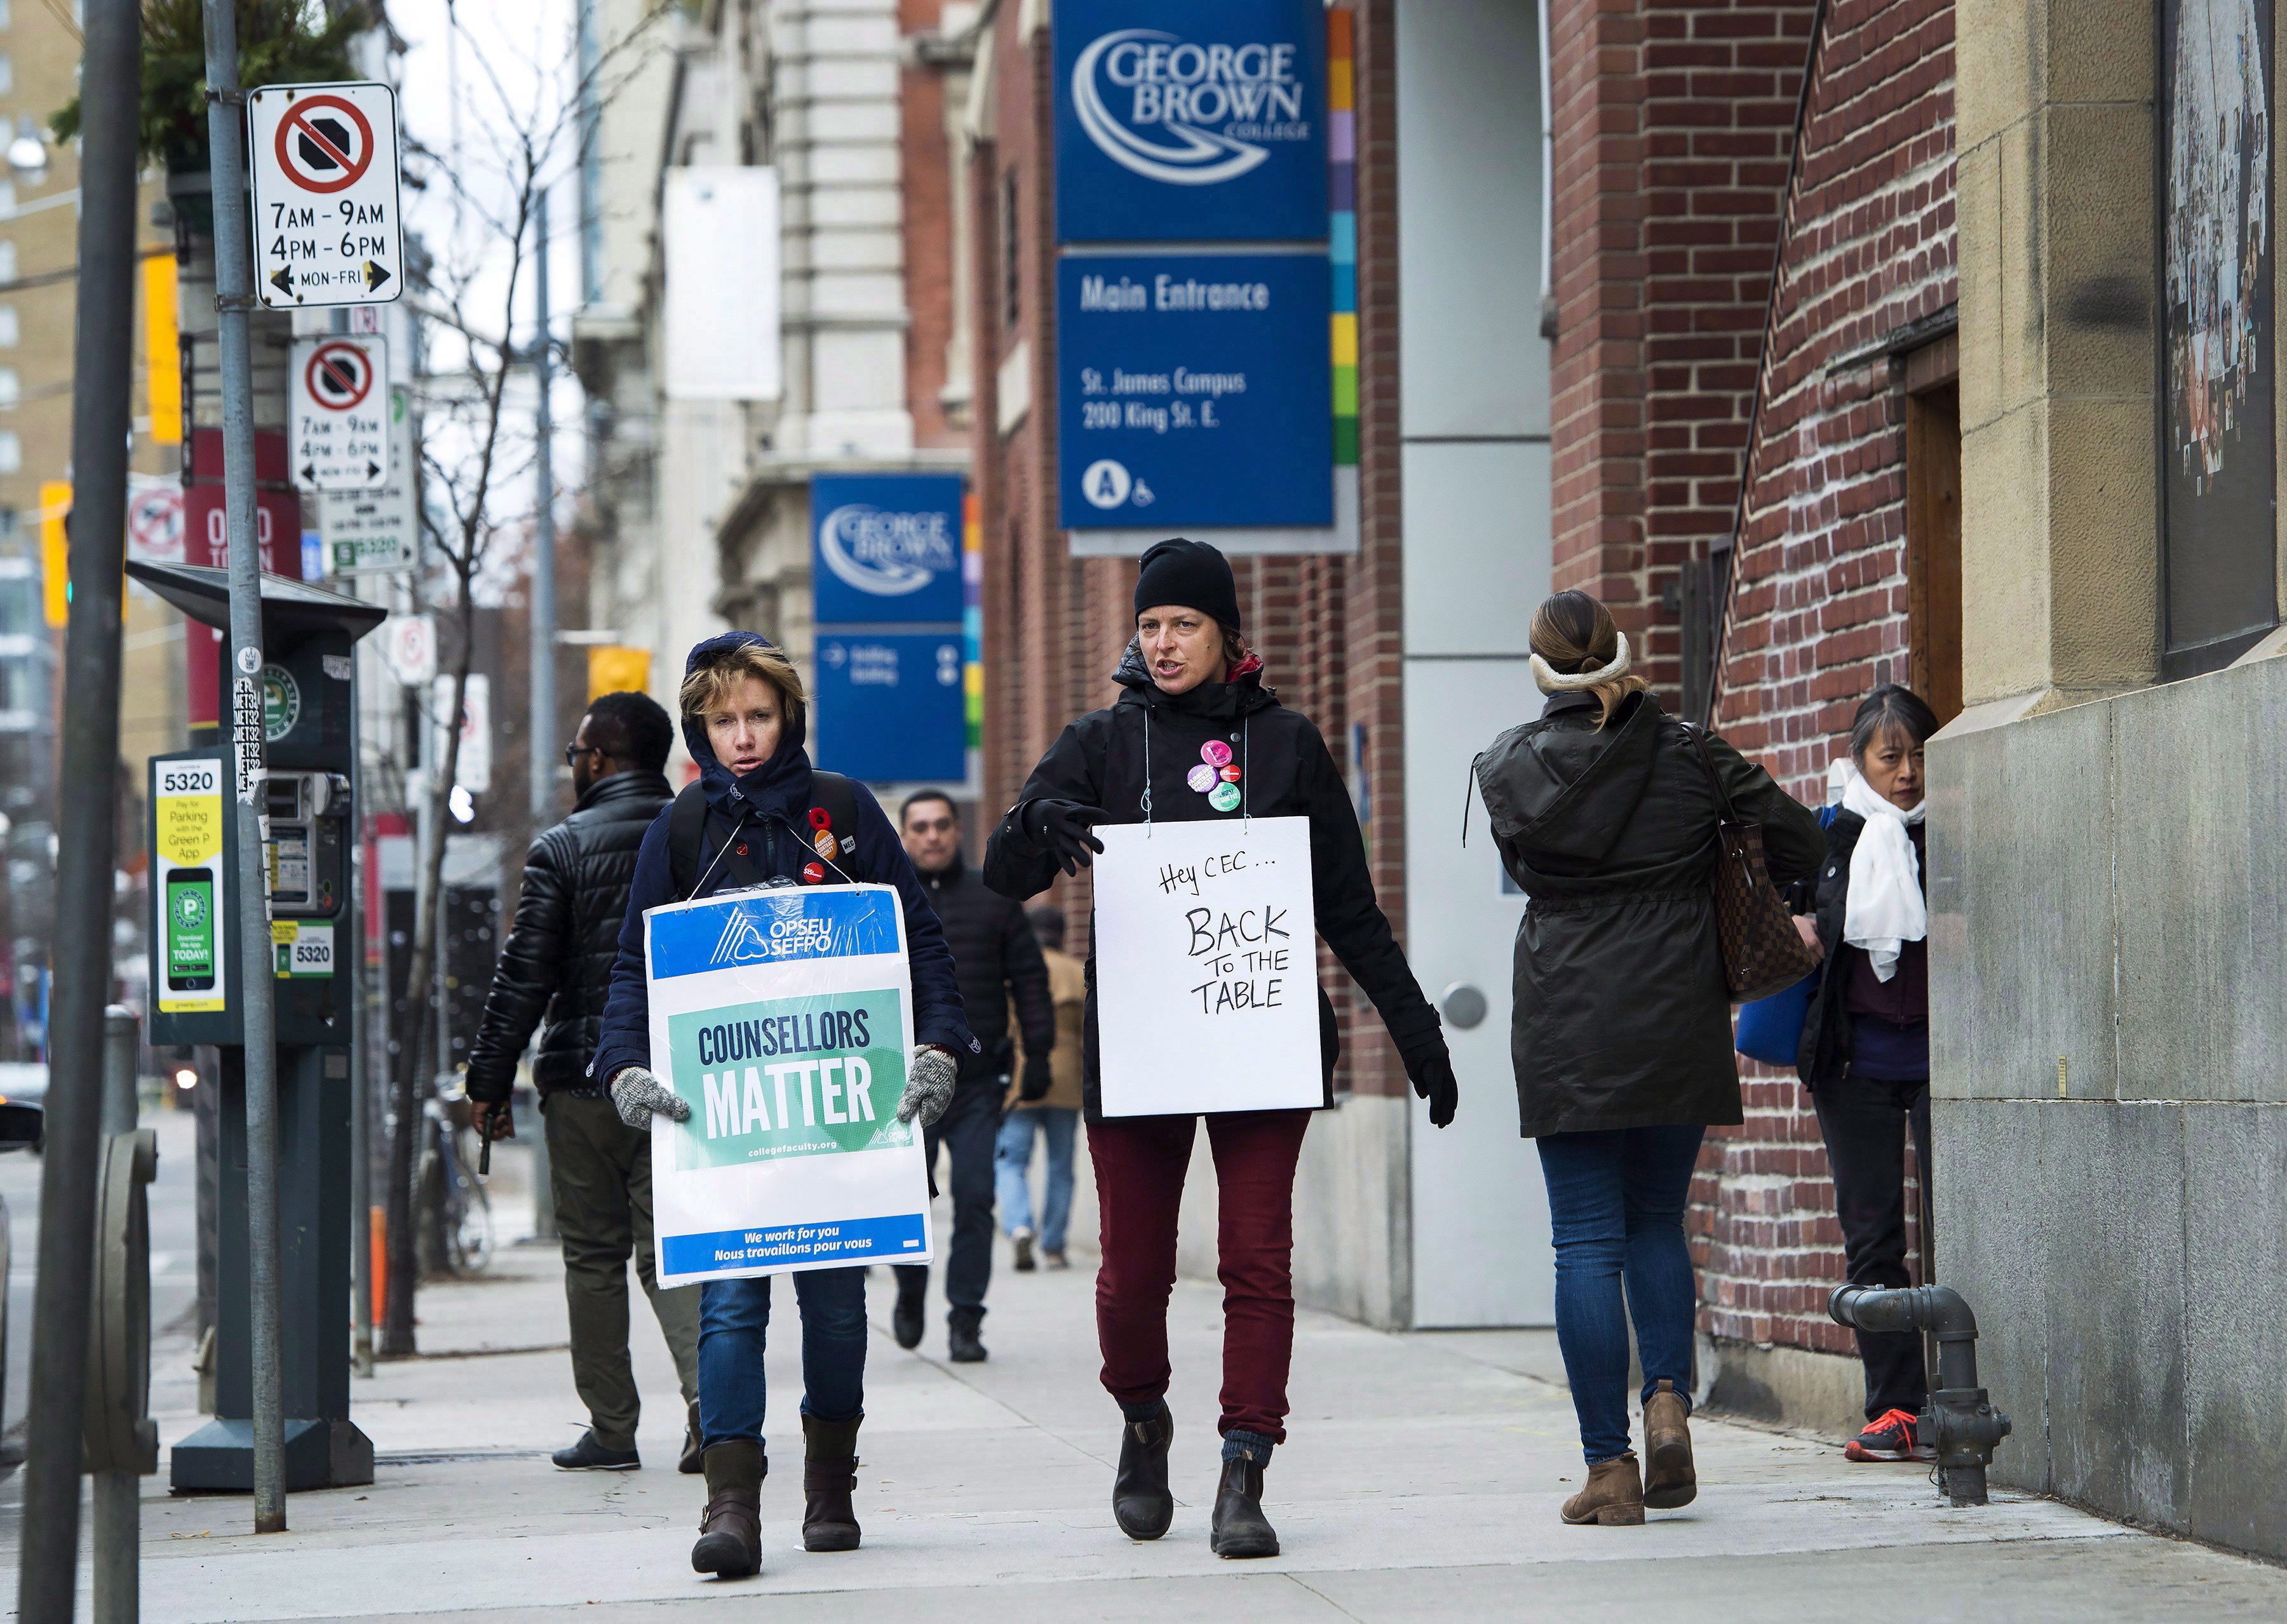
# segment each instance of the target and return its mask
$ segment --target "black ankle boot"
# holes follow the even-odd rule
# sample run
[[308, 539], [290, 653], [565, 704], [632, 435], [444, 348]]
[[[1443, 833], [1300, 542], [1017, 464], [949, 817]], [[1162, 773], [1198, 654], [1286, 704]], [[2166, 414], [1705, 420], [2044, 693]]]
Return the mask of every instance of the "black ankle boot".
[[1169, 1485], [1168, 1455], [1172, 1439], [1172, 1417], [1163, 1400], [1153, 1416], [1141, 1422], [1129, 1421], [1123, 1428], [1121, 1449], [1114, 1481], [1112, 1500], [1115, 1522], [1123, 1533], [1134, 1540], [1155, 1540], [1165, 1534], [1172, 1521], [1174, 1503]]
[[1224, 1462], [1211, 1519], [1211, 1549], [1224, 1558], [1252, 1558], [1278, 1556], [1280, 1542], [1260, 1506], [1264, 1483], [1263, 1467], [1251, 1457], [1244, 1455]]

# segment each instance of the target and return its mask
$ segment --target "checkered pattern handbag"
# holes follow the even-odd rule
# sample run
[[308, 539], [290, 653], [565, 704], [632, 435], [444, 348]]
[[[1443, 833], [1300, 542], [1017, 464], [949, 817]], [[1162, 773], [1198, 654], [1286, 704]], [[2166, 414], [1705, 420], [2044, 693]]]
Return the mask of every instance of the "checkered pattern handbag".
[[1728, 985], [1734, 1003], [1748, 1003], [1776, 994], [1802, 980], [1816, 967], [1816, 958], [1797, 932], [1787, 907], [1769, 877], [1761, 825], [1738, 819], [1708, 749], [1705, 729], [1691, 729], [1721, 811], [1717, 832], [1721, 852], [1712, 881], [1718, 935]]

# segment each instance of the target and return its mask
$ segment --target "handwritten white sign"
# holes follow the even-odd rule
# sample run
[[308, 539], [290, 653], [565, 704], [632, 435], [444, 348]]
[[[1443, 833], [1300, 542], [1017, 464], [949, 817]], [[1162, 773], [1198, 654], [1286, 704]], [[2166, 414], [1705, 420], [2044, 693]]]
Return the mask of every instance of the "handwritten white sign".
[[1307, 818], [1222, 819], [1097, 827], [1105, 848], [1094, 865], [1101, 1100], [1104, 1116], [1120, 1116], [1318, 1107], [1324, 1100], [1317, 992], [1313, 894]]

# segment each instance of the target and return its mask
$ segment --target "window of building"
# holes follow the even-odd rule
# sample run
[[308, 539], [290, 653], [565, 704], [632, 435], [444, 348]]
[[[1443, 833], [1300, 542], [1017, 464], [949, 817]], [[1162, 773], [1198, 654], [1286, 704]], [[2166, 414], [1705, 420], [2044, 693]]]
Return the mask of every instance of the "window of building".
[[22, 464], [22, 452], [20, 438], [14, 430], [0, 430], [0, 475], [12, 475], [20, 471]]
[[0, 239], [0, 282], [12, 282], [18, 279], [18, 263], [16, 244], [12, 239]]
[[0, 367], [0, 408], [12, 407], [20, 402], [21, 396], [20, 375], [13, 367]]
[[12, 10], [11, 0], [0, 0], [0, 29], [5, 29], [12, 27]]
[[2220, 668], [2278, 625], [2273, 233], [2272, 0], [2215, 9], [2196, 0], [2161, 0], [2158, 15], [2160, 128], [2156, 154], [2157, 278], [2163, 311], [2158, 332], [2161, 675], [2171, 678]]
[[0, 52], [0, 95], [10, 94], [13, 89], [12, 59], [7, 52]]
[[1017, 324], [1021, 311], [1021, 272], [1019, 257], [1020, 235], [1018, 214], [1018, 172], [1012, 168], [1003, 172], [1001, 193], [1004, 327], [1013, 330]]
[[20, 342], [20, 327], [16, 307], [12, 304], [0, 304], [0, 348], [14, 348]]
[[1906, 564], [1908, 599], [1908, 685], [1928, 703], [1941, 724], [1951, 721], [1962, 710], [1961, 434], [1959, 419], [1958, 336], [1952, 335], [1903, 356], [1905, 385]]

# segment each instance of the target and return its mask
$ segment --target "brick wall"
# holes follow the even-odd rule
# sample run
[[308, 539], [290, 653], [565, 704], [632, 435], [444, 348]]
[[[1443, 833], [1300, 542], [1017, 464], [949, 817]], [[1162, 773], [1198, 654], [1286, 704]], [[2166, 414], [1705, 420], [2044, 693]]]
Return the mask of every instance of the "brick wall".
[[[1648, 674], [1672, 705], [1681, 670], [1677, 619], [1661, 599], [1678, 566], [1731, 535], [1759, 376], [1762, 400], [1717, 718], [1724, 734], [1810, 804], [1823, 798], [1824, 769], [1859, 697], [1880, 681], [1903, 679], [1906, 650], [1902, 392], [1888, 361], [1827, 375], [1833, 361], [1953, 301], [1952, 12], [1945, 0], [1835, 0], [1824, 18], [1792, 208], [1780, 239], [1790, 146], [1814, 4], [1682, 4], [1678, 0], [1559, 0], [1551, 67], [1556, 138], [1554, 492], [1556, 584], [1595, 592], [1650, 658]], [[1692, 1221], [1705, 1329], [1721, 1338], [1848, 1353], [1850, 1336], [1824, 1317], [1824, 1295], [1843, 1271], [1817, 1122], [1793, 1077], [1743, 1061], [1745, 1124], [1713, 1135], [1695, 1184]], [[1761, 366], [1776, 262], [1775, 343]]]
[[[1832, 7], [1822, 39], [1774, 311], [1773, 332], [1716, 712], [1719, 727], [1804, 800], [1816, 804], [1858, 700], [1874, 685], [1906, 678], [1903, 375], [1887, 358], [1835, 370], [1835, 364], [1957, 298], [1953, 167], [1953, 9], [1945, 0], [1853, 0]], [[1700, 1211], [1708, 1328], [1721, 1336], [1850, 1352], [1850, 1334], [1825, 1320], [1823, 1300], [1841, 1273], [1832, 1193], [1816, 1123], [1793, 1076], [1745, 1067], [1746, 1122], [1712, 1147], [1722, 1186]]]
[[[1049, 36], [1019, 37], [1020, 6], [1001, 6], [991, 38], [996, 130], [969, 162], [970, 201], [978, 210], [974, 313], [979, 355], [974, 464], [985, 529], [985, 815], [998, 815], [1066, 721], [1117, 697], [1110, 676], [1132, 632], [1133, 560], [1072, 558], [1056, 523], [1052, 114]], [[1365, 511], [1358, 557], [1234, 560], [1246, 635], [1265, 658], [1270, 682], [1317, 724], [1346, 771], [1351, 725], [1364, 727], [1365, 766], [1373, 790], [1369, 848], [1381, 904], [1402, 926], [1404, 837], [1400, 673], [1393, 37], [1389, 0], [1357, 0], [1358, 129], [1361, 476]], [[1337, 1085], [1372, 1094], [1401, 1092], [1405, 1077], [1377, 1021], [1337, 966], [1322, 959], [1321, 974], [1343, 1026], [1344, 1058]], [[1032, 405], [1023, 422], [1003, 436], [991, 372], [1022, 345], [1030, 347]], [[1059, 881], [1050, 896], [1067, 909], [1073, 950], [1086, 950], [1088, 904], [1086, 878]], [[1016, 209], [1018, 316], [1004, 320], [1007, 206]]]
[[[909, 51], [900, 69], [899, 146], [901, 177], [898, 197], [909, 320], [906, 336], [906, 390], [917, 446], [958, 446], [969, 439], [966, 425], [950, 422], [942, 395], [947, 380], [947, 348], [953, 327], [951, 185], [954, 180], [945, 122], [946, 74], [941, 67], [922, 62]], [[941, 0], [899, 0], [900, 36], [935, 35], [940, 26]]]

